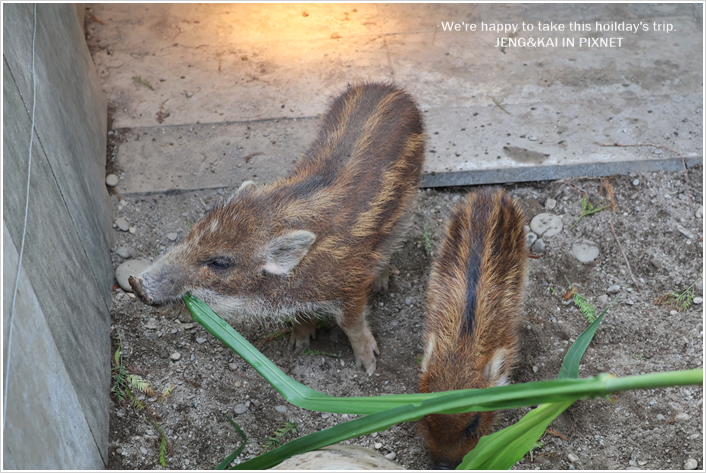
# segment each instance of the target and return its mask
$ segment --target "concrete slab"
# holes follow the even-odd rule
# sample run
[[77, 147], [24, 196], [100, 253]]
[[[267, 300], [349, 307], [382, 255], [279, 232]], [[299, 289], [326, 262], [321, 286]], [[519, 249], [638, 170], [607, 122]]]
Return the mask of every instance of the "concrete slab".
[[[107, 117], [107, 106], [96, 75], [89, 73], [94, 67], [72, 4], [39, 4], [37, 10], [37, 28], [35, 66], [37, 82], [36, 121], [37, 133], [45, 150], [51, 150], [47, 157], [78, 233], [77, 237], [82, 243], [106, 304], [109, 304], [112, 284], [112, 267], [110, 256], [113, 235], [111, 229], [112, 216], [107, 190], [104, 184]], [[9, 4], [4, 6], [3, 56], [8, 74], [17, 84], [22, 100], [18, 109], [31, 114], [32, 98], [32, 43], [33, 21], [32, 4]]]
[[[410, 4], [381, 4], [137, 5], [97, 4], [93, 13], [106, 24], [92, 23], [89, 32], [102, 50], [93, 56], [110, 100], [117, 104], [114, 127], [141, 129], [140, 134], [159, 126], [157, 113], [162, 110], [163, 125], [227, 124], [218, 140], [237, 142], [239, 133], [229, 126], [236, 123], [299, 117], [298, 127], [325, 110], [327, 99], [355, 79], [396, 81], [415, 95], [425, 112], [429, 136], [424, 185], [439, 186], [534, 180], [580, 172], [587, 163], [599, 175], [630, 168], [635, 161], [647, 162], [641, 169], [671, 169], [674, 153], [654, 154], [654, 148], [603, 148], [598, 142], [633, 144], [651, 142], [678, 151], [692, 163], [702, 160], [703, 11], [701, 5], [679, 4]], [[131, 177], [147, 168], [132, 169], [134, 147], [123, 146], [117, 156], [125, 171], [123, 192], [152, 192], [166, 187]], [[521, 24], [534, 24], [533, 32], [443, 31], [447, 22]], [[574, 21], [591, 26], [591, 31], [537, 32], [539, 21], [565, 24]], [[495, 47], [499, 39], [557, 40], [559, 47]], [[620, 48], [580, 46], [580, 38], [595, 40], [623, 37]], [[172, 153], [169, 163], [198, 173], [200, 163], [189, 163], [193, 155]], [[595, 31], [597, 22], [602, 26], [616, 23], [638, 24], [639, 32]], [[289, 150], [304, 150], [309, 127], [294, 133]], [[220, 175], [223, 179], [211, 187], [237, 184], [238, 173]], [[251, 169], [257, 176], [269, 176], [264, 158]], [[657, 25], [672, 25], [672, 32], [653, 31]], [[567, 39], [575, 39], [575, 47], [563, 47]], [[142, 158], [159, 160], [157, 153]], [[540, 162], [525, 157], [545, 156]], [[139, 189], [127, 184], [140, 181]], [[136, 76], [150, 85], [138, 84]]]
[[[37, 470], [42, 469], [60, 470], [93, 469], [104, 469], [104, 463], [83, 412], [71, 379], [46, 320], [41, 306], [24, 268], [19, 281], [19, 288], [15, 309], [11, 364], [9, 368], [8, 388], [6, 392], [3, 377], [3, 393], [7, 392], [8, 400], [7, 417], [3, 434], [3, 469]], [[3, 277], [6, 282], [3, 287], [4, 350], [7, 346], [9, 331], [9, 317], [19, 256], [17, 247], [3, 221]], [[8, 359], [4, 353], [4, 368]]]
[[[36, 134], [33, 143], [32, 175], [26, 239], [23, 265], [50, 330], [61, 360], [66, 367], [89, 426], [104, 459], [107, 459], [108, 425], [108, 394], [110, 378], [109, 334], [110, 330], [109, 311], [80, 235], [80, 231], [57, 180], [59, 174], [50, 163], [41, 136]], [[14, 242], [20, 242], [24, 217], [30, 120], [12, 75], [4, 61], [3, 98], [3, 219]], [[12, 286], [15, 282], [13, 278], [4, 280], [4, 286]]]

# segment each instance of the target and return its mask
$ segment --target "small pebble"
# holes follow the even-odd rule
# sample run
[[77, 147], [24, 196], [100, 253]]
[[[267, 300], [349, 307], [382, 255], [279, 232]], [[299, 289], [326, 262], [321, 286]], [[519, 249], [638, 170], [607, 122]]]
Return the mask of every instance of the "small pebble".
[[660, 414], [659, 413], [656, 417], [657, 422], [658, 421], [661, 421], [665, 419], [664, 415]]
[[692, 470], [697, 468], [698, 464], [697, 460], [692, 458], [688, 458], [684, 463], [684, 469], [687, 470]]
[[676, 230], [689, 239], [694, 240], [694, 236], [680, 224], [676, 223], [674, 226]]
[[387, 454], [386, 453], [385, 458], [386, 458], [391, 461], [396, 459], [396, 454], [395, 452], [391, 452]]
[[127, 260], [117, 267], [115, 273], [116, 280], [122, 289], [127, 292], [132, 293], [132, 288], [129, 284], [128, 280], [130, 276], [136, 276], [142, 273], [150, 264], [149, 262], [141, 259], [134, 259], [132, 260]]
[[331, 416], [330, 415], [329, 413], [322, 413], [322, 419], [327, 419]]
[[532, 250], [537, 253], [544, 253], [546, 249], [546, 245], [542, 238], [536, 240], [532, 246]]
[[599, 249], [598, 245], [594, 242], [586, 239], [580, 239], [572, 244], [571, 249], [573, 255], [579, 262], [586, 263], [593, 261], [599, 256]]
[[127, 258], [133, 257], [135, 252], [131, 248], [125, 247], [118, 247], [115, 252], [117, 255], [124, 259], [129, 259]]
[[280, 405], [274, 407], [277, 412], [286, 413], [287, 411], [287, 410], [286, 406]]
[[614, 294], [620, 292], [620, 286], [618, 285], [612, 285], [605, 291], [610, 294]]
[[556, 200], [552, 198], [547, 198], [545, 203], [544, 205], [545, 209], [549, 210], [553, 210], [556, 206]]
[[247, 412], [248, 407], [244, 404], [237, 404], [234, 409], [235, 414], [238, 415], [242, 414], [246, 412]]
[[685, 413], [680, 413], [675, 416], [675, 421], [684, 422], [684, 421], [688, 421], [690, 418], [689, 414]]
[[601, 305], [604, 305], [608, 303], [608, 297], [605, 293], [597, 298], [597, 302]]
[[526, 245], [528, 248], [532, 246], [537, 239], [537, 235], [531, 232], [528, 232], [526, 235]]
[[107, 174], [105, 181], [107, 185], [111, 187], [115, 187], [119, 182], [119, 177], [114, 174], [109, 174], [108, 176]]
[[699, 205], [696, 211], [695, 212], [695, 217], [698, 218], [702, 218], [703, 216], [703, 206]]
[[156, 319], [154, 318], [150, 318], [146, 324], [145, 322], [145, 328], [154, 330], [158, 328], [158, 323]]
[[575, 455], [570, 453], [567, 458], [568, 458], [569, 461], [573, 463], [577, 461], [578, 461], [578, 457]]
[[238, 365], [235, 363], [229, 363], [229, 368], [233, 371], [237, 371], [238, 369]]
[[170, 355], [170, 359], [173, 361], [178, 361], [181, 357], [182, 356], [180, 352], [175, 352]]
[[118, 229], [125, 232], [129, 230], [130, 227], [128, 221], [123, 217], [119, 217], [114, 222]]
[[539, 368], [537, 366], [533, 366], [532, 369], [534, 373], [537, 373]]
[[544, 237], [550, 237], [559, 233], [564, 226], [560, 217], [551, 213], [540, 213], [534, 217], [530, 223], [531, 230], [539, 236]]
[[242, 386], [242, 382], [239, 380], [234, 382], [234, 386], [237, 388], [240, 388]]
[[173, 232], [167, 234], [167, 238], [171, 241], [175, 241], [177, 238], [177, 233]]
[[693, 302], [693, 303], [697, 305], [702, 303], [703, 302], [703, 298], [701, 297], [694, 297]]
[[122, 448], [117, 448], [115, 451], [118, 455], [122, 454], [122, 450], [123, 452]]
[[412, 298], [411, 297], [407, 297], [406, 299], [405, 297], [405, 304], [407, 305], [411, 305], [412, 301]]
[[198, 344], [202, 344], [206, 342], [207, 341], [206, 338], [200, 337], [195, 339]]
[[538, 139], [537, 137], [533, 136], [528, 136], [528, 140], [531, 141], [537, 141]]
[[653, 154], [661, 155], [662, 154], [662, 150], [658, 148], [656, 148], [653, 152]]
[[164, 350], [160, 352], [160, 357], [164, 359], [169, 358], [169, 352], [165, 350]]
[[639, 186], [640, 183], [639, 179], [636, 179], [632, 181], [632, 185], [635, 186]]
[[384, 445], [381, 443], [375, 443], [374, 446], [375, 449], [379, 449]]
[[148, 453], [145, 447], [141, 447], [139, 448], [142, 454], [145, 455]]
[[129, 233], [134, 234], [135, 234], [137, 229], [136, 228], [135, 226], [131, 226], [130, 228], [129, 226]]

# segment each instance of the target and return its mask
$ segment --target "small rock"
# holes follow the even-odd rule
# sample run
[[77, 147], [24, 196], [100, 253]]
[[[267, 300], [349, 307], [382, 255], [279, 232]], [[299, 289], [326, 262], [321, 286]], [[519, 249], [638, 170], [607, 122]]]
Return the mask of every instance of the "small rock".
[[164, 350], [162, 351], [161, 351], [159, 356], [164, 359], [169, 358], [169, 352], [165, 350]]
[[107, 185], [111, 187], [115, 187], [119, 182], [119, 177], [114, 174], [108, 174], [106, 177], [105, 181]]
[[687, 230], [681, 225], [677, 223], [675, 223], [674, 228], [682, 234], [689, 239], [694, 240], [694, 236]]
[[202, 344], [206, 342], [207, 341], [206, 338], [200, 337], [195, 339], [198, 344]]
[[620, 292], [620, 288], [621, 289], [619, 285], [612, 285], [605, 291], [609, 294], [614, 294]]
[[593, 261], [598, 257], [599, 253], [599, 249], [596, 243], [586, 239], [582, 239], [573, 243], [571, 249], [572, 253], [577, 260], [583, 263], [587, 263]]
[[657, 422], [658, 421], [661, 421], [665, 419], [664, 415], [660, 414], [659, 413], [656, 417]]
[[322, 413], [322, 419], [328, 419], [330, 416], [330, 414], [326, 413]]
[[375, 449], [379, 449], [382, 448], [383, 444], [381, 443], [375, 443], [374, 446]]
[[238, 369], [238, 365], [234, 363], [229, 363], [229, 368], [233, 371], [237, 371]]
[[183, 329], [186, 330], [192, 329], [194, 326], [194, 324], [192, 323], [188, 323], [183, 325]]
[[568, 458], [569, 461], [573, 463], [577, 461], [578, 461], [578, 457], [575, 455], [570, 453], [567, 458]]
[[408, 450], [410, 454], [416, 454], [421, 453], [422, 450], [421, 447], [414, 446], [416, 447], [410, 447]]
[[407, 305], [411, 305], [412, 301], [412, 298], [411, 297], [407, 297], [406, 299], [405, 297], [405, 304]]
[[684, 463], [684, 469], [687, 470], [692, 470], [697, 468], [698, 464], [697, 460], [692, 458], [688, 458]]
[[122, 450], [123, 452], [122, 448], [117, 448], [115, 451], [118, 455], [122, 454]]
[[129, 233], [134, 234], [135, 234], [137, 229], [136, 228], [135, 226], [131, 226], [130, 228], [129, 226]]
[[246, 412], [247, 412], [248, 407], [244, 404], [237, 404], [234, 409], [234, 411], [236, 415], [240, 415]]
[[141, 447], [139, 448], [142, 454], [145, 455], [148, 453], [145, 447]]
[[653, 151], [653, 154], [660, 155], [663, 153], [661, 149], [657, 148]]
[[171, 241], [175, 241], [177, 238], [177, 233], [173, 232], [167, 234], [167, 238]]
[[136, 252], [132, 249], [127, 247], [118, 247], [115, 252], [117, 255], [124, 259], [127, 259], [131, 257], [134, 257], [135, 253]]
[[597, 302], [601, 305], [604, 305], [608, 303], [608, 298], [607, 294], [603, 294], [597, 298]]
[[694, 297], [693, 302], [693, 303], [697, 305], [702, 304], [703, 300], [703, 298], [701, 297]]
[[532, 369], [534, 373], [537, 373], [539, 368], [537, 366], [533, 366]]
[[547, 198], [545, 202], [544, 206], [546, 210], [553, 210], [556, 206], [556, 200], [552, 198]]
[[544, 253], [546, 248], [545, 242], [541, 238], [536, 240], [532, 246], [532, 250], [537, 253]]
[[252, 400], [252, 404], [253, 404], [255, 408], [257, 408], [261, 407], [262, 403], [258, 400]]
[[125, 232], [129, 230], [129, 224], [127, 220], [123, 217], [118, 217], [114, 222], [118, 229]]
[[237, 388], [240, 388], [242, 386], [242, 382], [239, 380], [234, 382], [234, 386]]
[[537, 239], [537, 235], [531, 232], [530, 232], [526, 234], [526, 245], [528, 248], [532, 246]]
[[689, 420], [690, 418], [689, 414], [685, 413], [680, 413], [675, 416], [675, 421], [684, 422]]
[[150, 264], [149, 262], [141, 259], [132, 259], [124, 262], [116, 268], [115, 275], [117, 282], [124, 291], [132, 293], [132, 288], [129, 284], [128, 279], [131, 276], [137, 276], [143, 272]]
[[561, 218], [555, 214], [547, 213], [542, 213], [535, 216], [530, 223], [531, 230], [539, 236], [544, 237], [550, 237], [556, 235], [562, 230], [563, 226]]
[[180, 352], [175, 352], [170, 355], [170, 359], [173, 361], [177, 361], [180, 360], [181, 356], [182, 356]]
[[274, 407], [277, 412], [286, 413], [287, 411], [287, 410], [286, 406], [280, 405]]
[[190, 357], [190, 361], [194, 361], [195, 359], [195, 355], [192, 354]]
[[145, 322], [145, 328], [149, 329], [154, 330], [158, 328], [158, 323], [156, 319], [154, 318], [150, 318], [146, 324]]
[[635, 186], [639, 186], [640, 183], [639, 179], [636, 179], [632, 181], [632, 185]]
[[396, 459], [396, 454], [395, 452], [391, 452], [387, 454], [386, 453], [385, 458], [386, 458], [391, 461]]
[[528, 140], [531, 141], [536, 141], [539, 139], [535, 136], [528, 136]]
[[703, 216], [703, 206], [701, 205], [700, 204], [695, 212], [695, 217], [698, 218], [702, 218]]

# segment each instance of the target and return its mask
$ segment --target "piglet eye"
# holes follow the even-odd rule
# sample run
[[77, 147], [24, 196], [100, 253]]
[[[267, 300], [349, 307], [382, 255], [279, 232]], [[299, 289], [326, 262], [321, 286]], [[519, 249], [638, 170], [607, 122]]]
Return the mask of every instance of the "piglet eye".
[[476, 414], [468, 423], [465, 428], [462, 434], [463, 436], [468, 438], [471, 437], [478, 437], [478, 430], [480, 423], [481, 418], [480, 414]]
[[231, 258], [225, 257], [216, 257], [205, 261], [204, 264], [209, 267], [215, 270], [224, 270], [232, 268], [235, 264]]

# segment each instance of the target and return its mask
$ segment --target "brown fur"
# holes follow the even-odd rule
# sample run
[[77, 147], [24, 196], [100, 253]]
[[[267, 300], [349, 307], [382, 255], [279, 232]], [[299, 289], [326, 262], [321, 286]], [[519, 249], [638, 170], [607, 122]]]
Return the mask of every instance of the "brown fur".
[[[427, 317], [425, 333], [425, 351], [419, 388], [424, 393], [473, 388], [484, 388], [508, 383], [510, 371], [517, 352], [518, 342], [517, 330], [524, 296], [527, 254], [524, 231], [524, 216], [505, 192], [475, 192], [457, 205], [431, 273], [427, 299]], [[489, 433], [495, 418], [494, 412], [472, 412], [449, 415], [427, 415], [417, 425], [427, 444], [431, 455], [438, 468], [455, 468], [477, 443], [480, 436]]]
[[332, 314], [351, 340], [358, 364], [372, 373], [375, 368], [376, 343], [365, 321], [365, 311], [374, 278], [383, 270], [398, 239], [402, 222], [419, 186], [424, 154], [424, 141], [422, 117], [412, 97], [391, 84], [368, 83], [349, 86], [332, 104], [323, 118], [318, 136], [288, 176], [263, 187], [245, 186], [225, 204], [216, 208], [195, 225], [182, 242], [134, 281], [135, 292], [146, 302], [155, 304], [178, 300], [187, 291], [201, 298], [222, 315], [237, 314], [277, 320], [289, 315], [295, 321], [290, 342], [300, 353], [309, 345], [309, 336], [315, 336], [314, 315], [322, 312]]

